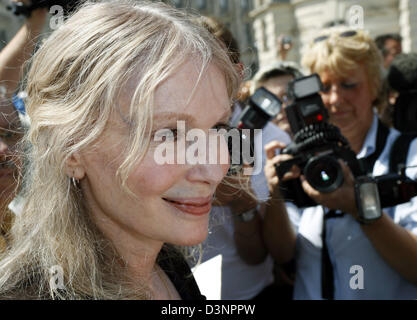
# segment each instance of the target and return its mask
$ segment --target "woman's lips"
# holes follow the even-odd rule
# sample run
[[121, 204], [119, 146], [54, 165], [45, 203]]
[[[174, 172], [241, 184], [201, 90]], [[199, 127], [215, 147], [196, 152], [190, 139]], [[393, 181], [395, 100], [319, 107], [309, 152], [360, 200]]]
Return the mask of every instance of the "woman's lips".
[[330, 117], [338, 118], [343, 117], [344, 117], [349, 113], [346, 111], [339, 111], [337, 112], [332, 112], [330, 113]]
[[177, 198], [172, 199], [162, 198], [170, 205], [188, 214], [199, 216], [207, 214], [210, 212], [211, 208], [212, 197], [208, 197], [204, 198], [190, 198], [186, 199], [182, 198], [181, 199]]

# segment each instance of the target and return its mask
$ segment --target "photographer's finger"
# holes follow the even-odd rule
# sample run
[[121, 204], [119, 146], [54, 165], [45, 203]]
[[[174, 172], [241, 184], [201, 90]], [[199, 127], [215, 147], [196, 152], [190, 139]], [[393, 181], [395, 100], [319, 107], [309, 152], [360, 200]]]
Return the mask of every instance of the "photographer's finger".
[[292, 179], [296, 179], [300, 177], [301, 173], [301, 172], [298, 166], [294, 165], [293, 165], [289, 171], [285, 173], [282, 179], [282, 181], [287, 181]]
[[302, 184], [302, 186], [306, 194], [312, 198], [317, 202], [320, 202], [321, 196], [320, 192], [315, 189], [311, 186], [303, 175], [301, 175], [300, 178], [300, 180]]
[[278, 141], [273, 141], [265, 145], [264, 149], [266, 154], [267, 159], [271, 159], [275, 157], [276, 155], [275, 150], [278, 149], [282, 149], [286, 147], [286, 144], [283, 143]]
[[272, 158], [267, 160], [267, 162], [269, 165], [273, 165], [278, 164], [285, 161], [292, 159], [292, 156], [290, 155], [277, 155]]
[[349, 167], [343, 160], [339, 159], [339, 163], [342, 169], [343, 174], [345, 182], [349, 185], [354, 185], [354, 181], [355, 181], [354, 177]]

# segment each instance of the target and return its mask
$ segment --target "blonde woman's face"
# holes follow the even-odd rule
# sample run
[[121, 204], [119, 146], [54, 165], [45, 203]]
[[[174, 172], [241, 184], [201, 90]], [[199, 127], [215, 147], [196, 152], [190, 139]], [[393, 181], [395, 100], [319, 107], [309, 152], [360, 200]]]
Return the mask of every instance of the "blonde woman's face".
[[341, 129], [342, 134], [348, 138], [359, 132], [367, 132], [371, 126], [373, 117], [372, 106], [375, 96], [372, 95], [371, 90], [364, 66], [360, 66], [350, 74], [349, 77], [341, 78], [327, 71], [323, 72], [319, 75], [323, 84], [323, 89], [321, 96], [324, 104], [328, 111], [331, 123], [337, 126]]
[[[217, 186], [228, 171], [229, 164], [189, 164], [185, 163], [159, 164], [155, 154], [162, 141], [152, 141], [141, 163], [137, 164], [127, 180], [127, 185], [136, 197], [130, 195], [123, 191], [116, 179], [116, 171], [123, 160], [123, 149], [128, 133], [127, 125], [120, 119], [114, 119], [98, 147], [82, 156], [86, 175], [81, 181], [82, 188], [93, 216], [99, 227], [118, 246], [131, 246], [134, 251], [141, 245], [158, 244], [165, 242], [180, 245], [193, 245], [201, 242], [206, 238], [208, 230], [208, 219], [213, 195]], [[187, 103], [198, 79], [199, 70], [196, 63], [188, 62], [173, 75], [160, 85], [155, 94], [153, 137], [170, 129], [178, 137], [176, 143], [184, 142], [180, 132], [176, 132], [178, 120], [184, 122], [186, 130], [196, 128], [206, 133], [220, 124], [227, 124], [230, 113], [230, 105], [224, 77], [220, 70], [212, 64], [206, 71], [189, 103]], [[217, 151], [229, 153], [223, 140]], [[135, 83], [126, 89], [132, 96]], [[122, 102], [127, 113], [128, 99]]]

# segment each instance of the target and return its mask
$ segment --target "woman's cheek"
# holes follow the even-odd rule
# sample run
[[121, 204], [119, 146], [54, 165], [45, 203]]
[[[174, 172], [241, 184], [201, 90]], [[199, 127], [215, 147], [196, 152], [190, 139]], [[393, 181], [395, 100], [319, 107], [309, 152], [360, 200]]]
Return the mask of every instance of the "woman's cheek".
[[[226, 177], [227, 174], [229, 170], [230, 166], [229, 164], [221, 164], [221, 166], [223, 174], [223, 178]], [[221, 181], [217, 184], [219, 185]]]
[[143, 194], [162, 194], [176, 184], [180, 180], [183, 175], [181, 169], [182, 165], [168, 164], [158, 164], [153, 161], [147, 161], [145, 160], [130, 176], [128, 180], [128, 184], [131, 189]]

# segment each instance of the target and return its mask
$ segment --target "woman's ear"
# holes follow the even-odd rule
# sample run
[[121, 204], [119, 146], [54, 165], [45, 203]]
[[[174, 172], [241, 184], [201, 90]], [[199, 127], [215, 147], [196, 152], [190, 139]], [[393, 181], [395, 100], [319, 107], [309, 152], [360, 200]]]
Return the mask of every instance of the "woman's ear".
[[81, 156], [80, 154], [76, 152], [71, 155], [66, 161], [65, 169], [67, 177], [74, 178], [77, 180], [80, 180], [84, 178], [85, 174], [85, 170], [81, 160]]

